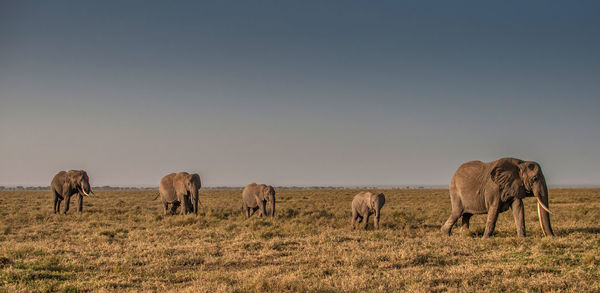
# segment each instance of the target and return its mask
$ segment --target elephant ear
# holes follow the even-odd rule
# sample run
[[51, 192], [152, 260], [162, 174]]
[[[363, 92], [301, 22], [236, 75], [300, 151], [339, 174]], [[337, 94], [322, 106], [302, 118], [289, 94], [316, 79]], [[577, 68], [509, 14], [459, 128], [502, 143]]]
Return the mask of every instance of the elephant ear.
[[379, 193], [378, 195], [380, 204], [381, 205], [385, 204], [385, 197], [383, 193]]
[[196, 173], [192, 175], [192, 180], [196, 185], [199, 188], [201, 188], [201, 180], [199, 174]]
[[269, 186], [268, 186], [264, 184], [260, 184], [260, 190], [261, 190], [260, 194], [261, 200], [267, 200], [269, 196], [268, 197], [269, 191]]
[[490, 176], [492, 181], [497, 184], [499, 189], [500, 195], [500, 199], [504, 202], [508, 201], [512, 197], [514, 197], [518, 195], [520, 185], [523, 185], [518, 172], [518, 168], [504, 165], [505, 166], [498, 166], [492, 169]]
[[371, 210], [375, 209], [375, 202], [378, 196], [378, 194], [376, 194], [372, 193], [369, 198], [368, 205], [369, 210]]

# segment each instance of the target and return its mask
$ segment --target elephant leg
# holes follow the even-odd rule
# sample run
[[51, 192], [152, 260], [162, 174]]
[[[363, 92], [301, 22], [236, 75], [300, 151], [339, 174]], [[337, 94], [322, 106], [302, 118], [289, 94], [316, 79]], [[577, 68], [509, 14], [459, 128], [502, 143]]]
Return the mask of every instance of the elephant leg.
[[178, 207], [179, 207], [180, 203], [176, 201], [171, 204], [171, 209], [170, 211], [171, 215], [175, 215]]
[[83, 196], [81, 195], [79, 195], [78, 200], [78, 212], [81, 213], [82, 213], [83, 201]]
[[249, 215], [252, 216], [259, 208], [260, 207], [255, 207], [253, 208], [252, 209], [252, 213]]
[[458, 195], [458, 191], [454, 185], [454, 181], [452, 181], [450, 187], [449, 191], [450, 195], [451, 207], [452, 211], [450, 216], [441, 228], [442, 233], [449, 236], [451, 233], [452, 228], [458, 219], [462, 216], [463, 212], [463, 206], [459, 196]]
[[260, 204], [260, 217], [267, 217], [266, 206], [266, 202], [264, 201], [263, 200]]
[[166, 216], [169, 212], [169, 205], [166, 201], [164, 204], [164, 215]]
[[453, 210], [452, 213], [445, 223], [441, 228], [441, 230], [444, 234], [448, 235], [452, 234], [451, 233], [452, 228], [458, 219], [462, 214], [462, 212], [460, 212]]
[[462, 216], [462, 230], [465, 231], [469, 230], [470, 224], [470, 219], [472, 215], [473, 214], [468, 213], [464, 213]]
[[180, 215], [186, 215], [187, 213], [189, 208], [188, 203], [189, 200], [187, 196], [184, 195], [181, 199], [181, 204], [182, 208], [180, 213], [182, 214]]
[[511, 207], [513, 214], [516, 227], [518, 236], [523, 237], [527, 236], [526, 235], [524, 219], [524, 207], [521, 199], [515, 199], [512, 204]]
[[193, 205], [191, 196], [187, 196], [186, 199], [187, 208], [186, 209], [186, 214], [190, 214], [193, 213]]
[[65, 201], [66, 201], [65, 204], [64, 214], [68, 214], [67, 213], [70, 207], [70, 203], [71, 195], [67, 195]]
[[374, 229], [379, 229], [379, 224], [380, 218], [379, 216], [375, 216], [374, 221]]
[[198, 215], [198, 211], [199, 213], [198, 209], [199, 199], [196, 197], [194, 200], [194, 213], [197, 217]]
[[354, 208], [352, 211], [352, 216], [351, 223], [352, 229], [355, 229], [355, 224], [358, 218], [358, 214], [356, 210]]
[[59, 211], [60, 201], [64, 199], [57, 191], [53, 189], [54, 199], [54, 208], [53, 210], [55, 214], [60, 212]]
[[242, 211], [243, 215], [247, 217], [248, 219], [249, 217], [249, 209], [244, 201], [242, 201]]
[[57, 208], [59, 200], [55, 192], [54, 199], [53, 212], [56, 214], [58, 212]]
[[492, 234], [494, 231], [499, 212], [497, 205], [495, 206], [491, 206], [488, 210], [488, 216], [484, 233], [483, 238], [488, 238], [493, 235]]
[[366, 230], [367, 228], [370, 215], [371, 214], [368, 214], [362, 218], [364, 218], [364, 224], [363, 222], [362, 228]]

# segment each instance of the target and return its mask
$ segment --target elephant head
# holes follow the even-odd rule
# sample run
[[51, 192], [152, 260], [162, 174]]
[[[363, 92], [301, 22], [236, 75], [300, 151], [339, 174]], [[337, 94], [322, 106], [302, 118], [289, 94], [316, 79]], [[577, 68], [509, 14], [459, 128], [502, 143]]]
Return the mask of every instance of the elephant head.
[[491, 174], [491, 178], [499, 187], [501, 194], [501, 199], [505, 201], [513, 196], [520, 199], [526, 197], [535, 197], [537, 200], [537, 207], [539, 223], [544, 235], [554, 236], [550, 221], [549, 215], [551, 212], [548, 206], [548, 191], [544, 176], [538, 162], [516, 160], [514, 161], [503, 161], [492, 169]]
[[191, 198], [197, 198], [198, 196], [198, 191], [201, 187], [201, 182], [200, 178], [198, 174], [187, 174], [186, 180], [185, 185], [186, 183], [186, 188], [189, 192]]
[[537, 209], [540, 226], [544, 235], [554, 236], [550, 221], [549, 215], [552, 213], [548, 206], [549, 201], [548, 190], [544, 175], [543, 174], [541, 168], [537, 162], [526, 161], [520, 164], [520, 176], [522, 180], [528, 196], [534, 196], [537, 200]]
[[275, 215], [275, 191], [272, 185], [261, 185], [261, 190], [259, 194], [259, 198], [262, 202], [260, 206], [264, 215], [266, 216], [265, 202], [269, 202], [271, 205], [271, 216], [274, 217]]
[[382, 207], [385, 203], [385, 198], [383, 193], [379, 193], [377, 194], [373, 193], [370, 198], [369, 201], [369, 208], [370, 212], [374, 213], [377, 220], [378, 219], [380, 218], [380, 211]]
[[75, 189], [82, 196], [89, 196], [90, 194], [94, 194], [92, 190], [89, 182], [89, 178], [86, 172], [82, 170], [71, 170], [66, 173], [69, 184], [71, 185], [71, 189]]

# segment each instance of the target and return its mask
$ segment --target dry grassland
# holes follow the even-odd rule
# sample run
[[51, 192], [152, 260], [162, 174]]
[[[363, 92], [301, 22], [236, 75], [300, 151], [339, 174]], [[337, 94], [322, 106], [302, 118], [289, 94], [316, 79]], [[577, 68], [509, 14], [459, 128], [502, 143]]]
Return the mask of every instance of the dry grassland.
[[86, 198], [83, 215], [76, 214], [74, 200], [68, 215], [53, 215], [50, 191], [0, 191], [0, 291], [166, 291], [189, 292], [316, 291], [320, 292], [399, 291], [424, 292], [455, 291], [600, 292], [600, 189], [551, 189], [550, 206], [555, 213], [551, 218], [557, 238], [542, 238], [533, 198], [525, 199], [527, 239], [517, 238], [511, 212], [500, 215], [494, 238], [481, 240], [485, 217], [481, 215], [472, 217], [470, 231], [460, 231], [456, 226], [452, 237], [443, 237], [438, 230], [450, 213], [448, 192], [444, 190], [384, 190], [387, 201], [382, 210], [381, 230], [350, 231], [350, 203], [357, 190], [279, 190], [276, 218], [243, 218], [241, 211], [241, 191], [201, 191], [201, 216], [163, 216], [160, 201], [152, 201], [157, 191], [96, 191], [97, 197]]

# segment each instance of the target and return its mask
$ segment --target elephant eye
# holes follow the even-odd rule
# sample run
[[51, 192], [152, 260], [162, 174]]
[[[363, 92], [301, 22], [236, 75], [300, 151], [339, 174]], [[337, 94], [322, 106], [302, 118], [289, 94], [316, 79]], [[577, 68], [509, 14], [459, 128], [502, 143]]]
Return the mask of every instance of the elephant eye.
[[538, 177], [537, 176], [533, 176], [531, 180], [533, 182], [534, 182], [538, 181]]

